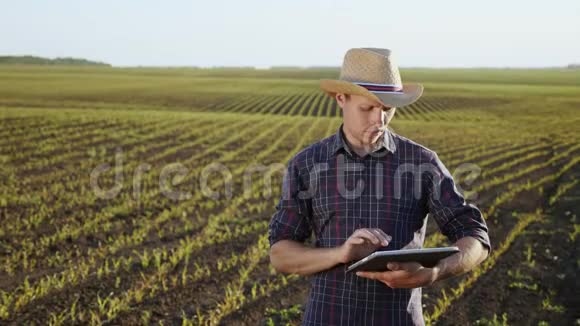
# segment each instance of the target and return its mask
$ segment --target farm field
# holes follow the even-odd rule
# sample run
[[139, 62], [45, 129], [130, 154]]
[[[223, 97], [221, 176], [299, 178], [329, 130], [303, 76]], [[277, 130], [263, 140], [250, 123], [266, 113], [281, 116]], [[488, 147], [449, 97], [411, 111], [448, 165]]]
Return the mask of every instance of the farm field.
[[[279, 200], [282, 175], [279, 168], [301, 149], [336, 132], [341, 122], [340, 108], [318, 89], [318, 78], [337, 78], [338, 69], [229, 69], [0, 66], [0, 324], [17, 325], [71, 324], [238, 325], [282, 325], [299, 323], [309, 284], [308, 278], [276, 273], [268, 263], [267, 225]], [[425, 322], [436, 325], [572, 325], [580, 323], [578, 291], [580, 214], [580, 69], [402, 69], [403, 81], [424, 83], [425, 93], [419, 102], [397, 110], [391, 125], [395, 132], [435, 150], [463, 188], [468, 199], [482, 210], [490, 229], [493, 253], [477, 270], [423, 289]], [[271, 185], [257, 176], [247, 188], [247, 169], [258, 165], [273, 175]], [[425, 247], [447, 245], [434, 223], [429, 222]], [[475, 178], [458, 172], [467, 163], [477, 165], [482, 171]]]

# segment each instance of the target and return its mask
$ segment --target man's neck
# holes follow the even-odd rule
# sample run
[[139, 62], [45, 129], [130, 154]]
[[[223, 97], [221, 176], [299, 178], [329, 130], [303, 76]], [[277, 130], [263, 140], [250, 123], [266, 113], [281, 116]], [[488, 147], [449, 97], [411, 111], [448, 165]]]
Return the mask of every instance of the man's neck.
[[345, 139], [350, 149], [351, 149], [361, 157], [363, 157], [372, 152], [383, 140], [384, 133], [382, 134], [383, 136], [379, 137], [376, 142], [370, 145], [366, 145], [361, 142], [363, 141], [358, 140], [347, 131], [343, 125], [343, 132], [345, 136]]

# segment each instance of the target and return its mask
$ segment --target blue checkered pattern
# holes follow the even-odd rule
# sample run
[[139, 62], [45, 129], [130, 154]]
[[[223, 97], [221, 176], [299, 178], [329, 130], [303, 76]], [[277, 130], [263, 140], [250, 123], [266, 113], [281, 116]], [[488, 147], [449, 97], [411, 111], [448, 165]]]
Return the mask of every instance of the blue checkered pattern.
[[[452, 242], [466, 236], [471, 236], [481, 241], [487, 249], [491, 249], [486, 225], [481, 213], [474, 205], [467, 204], [455, 185], [452, 177], [435, 152], [389, 130], [385, 133], [382, 147], [362, 158], [350, 150], [345, 140], [341, 124], [337, 133], [310, 146], [298, 153], [290, 160], [284, 179], [281, 199], [271, 220], [269, 230], [270, 246], [283, 239], [305, 242], [314, 234], [314, 246], [326, 248], [340, 246], [357, 228], [379, 228], [392, 237], [392, 241], [386, 249], [421, 248], [424, 241], [428, 214], [434, 218], [443, 234]], [[378, 281], [358, 277], [353, 273], [345, 273], [347, 265], [341, 264], [331, 269], [312, 275], [311, 287], [302, 325], [424, 325], [421, 301], [421, 288], [411, 289], [392, 289]]]

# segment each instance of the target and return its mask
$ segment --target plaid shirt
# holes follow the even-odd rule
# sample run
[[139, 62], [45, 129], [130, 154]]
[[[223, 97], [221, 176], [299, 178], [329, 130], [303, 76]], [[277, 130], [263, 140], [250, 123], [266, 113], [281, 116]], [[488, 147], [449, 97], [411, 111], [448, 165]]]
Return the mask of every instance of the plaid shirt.
[[[362, 158], [350, 150], [345, 140], [341, 125], [336, 134], [309, 146], [294, 156], [290, 161], [284, 178], [281, 198], [269, 225], [269, 240], [271, 245], [282, 239], [304, 242], [314, 234], [316, 247], [326, 248], [340, 246], [357, 228], [379, 228], [393, 237], [386, 250], [395, 250], [403, 248], [421, 248], [424, 242], [428, 213], [434, 218], [443, 234], [453, 243], [466, 235], [480, 240], [490, 251], [490, 243], [485, 222], [480, 211], [474, 206], [465, 202], [464, 198], [455, 187], [452, 177], [435, 152], [390, 131], [385, 132], [383, 144], [375, 151]], [[352, 273], [345, 273], [347, 265], [340, 264], [330, 269], [317, 273], [311, 277], [311, 287], [302, 325], [424, 325], [421, 300], [421, 288], [409, 289], [393, 289], [378, 281], [359, 277]]]

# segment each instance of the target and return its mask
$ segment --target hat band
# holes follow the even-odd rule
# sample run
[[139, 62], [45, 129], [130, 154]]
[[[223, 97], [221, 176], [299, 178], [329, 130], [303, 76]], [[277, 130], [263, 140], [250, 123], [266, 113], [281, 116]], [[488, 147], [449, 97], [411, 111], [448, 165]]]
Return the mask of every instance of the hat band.
[[372, 92], [381, 93], [403, 93], [403, 87], [399, 85], [388, 84], [384, 84], [362, 83], [355, 83], [357, 82], [353, 83], [363, 87], [368, 90]]

